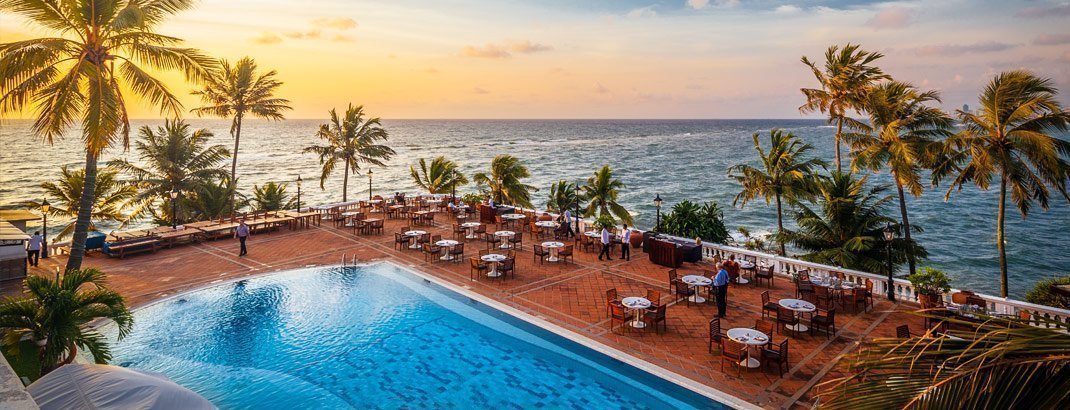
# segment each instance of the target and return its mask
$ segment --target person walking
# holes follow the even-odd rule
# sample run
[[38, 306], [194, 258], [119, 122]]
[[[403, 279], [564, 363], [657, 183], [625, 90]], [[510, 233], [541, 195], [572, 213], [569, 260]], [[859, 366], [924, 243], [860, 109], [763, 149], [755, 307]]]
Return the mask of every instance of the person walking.
[[38, 264], [43, 240], [40, 231], [35, 231], [33, 237], [32, 235], [26, 245], [27, 255], [26, 259], [28, 266], [38, 267]]
[[239, 225], [235, 230], [235, 236], [239, 239], [240, 245], [240, 251], [239, 256], [245, 256], [247, 253], [247, 248], [246, 243], [247, 239], [250, 234], [250, 230], [244, 219], [242, 219], [239, 224]]
[[569, 210], [565, 210], [563, 215], [565, 224], [565, 237], [568, 238], [575, 237], [576, 233], [573, 229], [572, 225], [574, 221]]
[[603, 227], [601, 234], [601, 240], [602, 248], [600, 252], [598, 257], [600, 261], [603, 260], [603, 254], [606, 260], [612, 260], [610, 254], [612, 242], [611, 241], [611, 236], [610, 232], [607, 227]]
[[722, 264], [717, 264], [716, 267], [718, 271], [713, 280], [712, 284], [715, 290], [716, 303], [718, 311], [718, 317], [723, 319], [726, 315], [727, 303], [727, 294], [729, 278], [729, 274]]
[[623, 231], [621, 243], [621, 259], [624, 259], [630, 261], [630, 243], [632, 232], [628, 225], [624, 224], [623, 227]]

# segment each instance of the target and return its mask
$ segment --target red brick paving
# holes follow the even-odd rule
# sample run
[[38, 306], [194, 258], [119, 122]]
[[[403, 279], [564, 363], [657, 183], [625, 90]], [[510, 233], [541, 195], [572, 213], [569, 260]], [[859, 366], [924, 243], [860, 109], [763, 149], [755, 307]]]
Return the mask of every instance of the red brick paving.
[[[615, 287], [621, 296], [645, 295], [647, 289], [661, 290], [664, 302], [671, 302], [667, 286], [667, 268], [651, 264], [640, 250], [634, 250], [632, 261], [598, 261], [595, 254], [576, 250], [576, 264], [537, 264], [530, 254], [532, 239], [526, 237], [523, 250], [518, 253], [516, 278], [471, 281], [468, 263], [427, 262], [418, 251], [393, 249], [393, 234], [404, 222], [389, 219], [384, 235], [354, 235], [350, 230], [334, 228], [327, 220], [319, 227], [256, 234], [249, 239], [249, 256], [237, 258], [237, 241], [222, 240], [177, 247], [118, 260], [95, 253], [86, 258], [85, 265], [106, 271], [111, 287], [125, 295], [133, 307], [173, 294], [223, 280], [312, 265], [339, 264], [344, 254], [347, 260], [367, 261], [385, 259], [413, 267], [442, 279], [460, 285], [552, 322], [727, 393], [768, 408], [809, 406], [813, 400], [813, 387], [823, 380], [843, 374], [840, 359], [854, 350], [858, 340], [894, 336], [894, 327], [905, 322], [920, 330], [920, 319], [904, 314], [912, 307], [896, 305], [878, 298], [875, 307], [865, 314], [842, 314], [836, 319], [841, 330], [835, 338], [804, 335], [791, 338], [791, 369], [782, 379], [773, 368], [744, 371], [739, 378], [731, 367], [722, 374], [720, 354], [707, 352], [709, 320], [717, 311], [712, 304], [688, 306], [684, 303], [669, 303], [666, 331], [661, 334], [610, 329], [604, 306], [605, 290]], [[722, 321], [723, 328], [752, 327], [760, 315], [760, 289], [754, 283], [730, 288], [728, 317]], [[789, 280], [778, 278], [771, 300], [794, 296]], [[43, 261], [33, 274], [47, 274], [66, 261], [62, 256]], [[0, 295], [18, 294], [19, 284], [8, 282], [0, 284]], [[467, 257], [486, 247], [483, 242], [469, 241], [466, 246]], [[710, 266], [685, 264], [680, 275], [700, 272]], [[448, 225], [426, 229], [449, 238]], [[777, 344], [784, 336], [773, 335]]]

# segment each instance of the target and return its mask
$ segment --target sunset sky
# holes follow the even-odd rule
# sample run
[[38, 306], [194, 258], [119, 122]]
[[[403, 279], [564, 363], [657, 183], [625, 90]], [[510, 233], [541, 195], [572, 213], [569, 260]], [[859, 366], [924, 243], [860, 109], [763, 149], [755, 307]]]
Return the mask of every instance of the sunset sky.
[[[851, 1], [695, 0], [653, 1], [593, 0], [446, 0], [428, 1], [406, 0], [204, 0], [161, 26], [158, 32], [186, 39], [186, 45], [229, 60], [251, 55], [264, 68], [276, 69], [285, 84], [279, 95], [292, 101], [291, 118], [322, 118], [328, 109], [353, 102], [384, 118], [799, 118], [800, 87], [817, 86], [810, 72], [798, 61], [804, 55], [819, 59], [829, 45], [854, 42], [887, 55], [879, 65], [898, 79], [942, 91], [947, 109], [972, 104], [980, 88], [995, 72], [1023, 67], [1055, 80], [1066, 103], [1070, 98], [1070, 3], [1063, 1]], [[0, 15], [0, 41], [7, 42], [48, 33], [9, 14]], [[165, 76], [189, 109], [198, 103], [186, 93], [194, 87], [171, 75]], [[132, 110], [135, 118], [157, 118], [159, 113], [142, 105]]]

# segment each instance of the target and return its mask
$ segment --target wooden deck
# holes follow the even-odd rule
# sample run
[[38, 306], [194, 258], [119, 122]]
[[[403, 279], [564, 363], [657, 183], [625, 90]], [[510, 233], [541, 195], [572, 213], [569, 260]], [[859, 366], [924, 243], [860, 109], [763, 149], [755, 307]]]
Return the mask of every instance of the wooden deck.
[[[828, 340], [824, 335], [791, 337], [790, 346], [791, 370], [780, 378], [774, 369], [743, 371], [741, 378], [728, 366], [722, 374], [720, 354], [707, 352], [708, 323], [717, 311], [713, 304], [687, 306], [683, 301], [669, 304], [666, 333], [611, 331], [604, 301], [605, 290], [616, 287], [621, 296], [645, 295], [647, 289], [661, 290], [664, 302], [670, 302], [666, 268], [650, 263], [640, 249], [632, 250], [632, 261], [598, 261], [595, 253], [576, 252], [576, 263], [539, 265], [532, 260], [531, 246], [535, 241], [525, 235], [523, 250], [517, 254], [517, 276], [504, 281], [484, 279], [471, 282], [468, 263], [426, 262], [419, 251], [393, 249], [393, 234], [404, 221], [388, 220], [383, 235], [360, 236], [325, 220], [322, 226], [257, 234], [248, 239], [249, 255], [238, 258], [238, 240], [226, 239], [178, 247], [118, 260], [96, 253], [86, 257], [85, 266], [98, 268], [108, 273], [110, 286], [125, 295], [133, 307], [179, 292], [230, 279], [311, 265], [339, 264], [343, 254], [365, 261], [388, 259], [463, 286], [672, 371], [765, 408], [792, 408], [812, 405], [815, 384], [837, 375], [844, 365], [840, 361], [857, 347], [858, 341], [879, 337], [894, 337], [896, 325], [908, 323], [912, 330], [921, 330], [921, 319], [907, 314], [914, 306], [894, 304], [877, 296], [875, 308], [863, 314], [837, 312], [838, 335]], [[730, 287], [728, 317], [722, 320], [722, 328], [751, 327], [761, 315], [760, 293], [767, 288], [751, 284]], [[793, 285], [778, 277], [770, 299], [794, 297]], [[32, 274], [51, 274], [66, 260], [61, 256], [42, 261]], [[439, 220], [436, 228], [421, 228], [450, 239], [449, 225]], [[0, 283], [0, 294], [11, 295], [19, 292], [19, 283]], [[469, 241], [466, 257], [487, 246], [483, 242]], [[710, 266], [685, 264], [680, 273], [698, 272]], [[774, 342], [779, 343], [785, 335], [773, 335]]]

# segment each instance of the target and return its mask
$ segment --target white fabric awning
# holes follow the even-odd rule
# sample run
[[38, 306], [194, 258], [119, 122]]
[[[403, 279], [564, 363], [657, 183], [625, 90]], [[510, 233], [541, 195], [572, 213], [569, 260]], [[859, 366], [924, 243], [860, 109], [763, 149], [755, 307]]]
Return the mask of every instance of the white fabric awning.
[[58, 368], [34, 382], [27, 389], [42, 410], [63, 409], [75, 410], [118, 409], [217, 409], [214, 405], [196, 393], [171, 381], [161, 374], [145, 373], [117, 366], [72, 363]]

